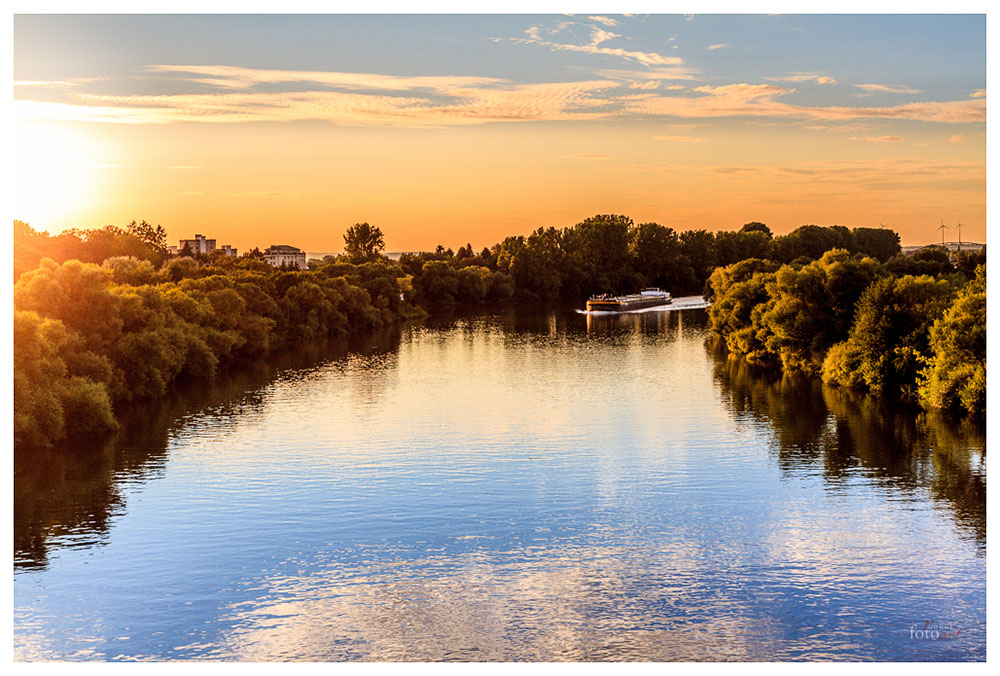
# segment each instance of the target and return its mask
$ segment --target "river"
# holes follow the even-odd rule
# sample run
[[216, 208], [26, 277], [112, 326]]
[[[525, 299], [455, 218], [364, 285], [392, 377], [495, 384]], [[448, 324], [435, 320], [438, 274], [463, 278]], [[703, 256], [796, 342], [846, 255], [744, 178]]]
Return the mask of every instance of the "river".
[[867, 660], [985, 660], [986, 538], [985, 429], [823, 386], [820, 382], [757, 371], [707, 345], [706, 313], [694, 299], [680, 299], [672, 310], [590, 317], [566, 308], [524, 310], [430, 319], [369, 336], [309, 345], [230, 370], [211, 384], [195, 384], [125, 418], [121, 432], [103, 444], [14, 455], [14, 650], [16, 660]]

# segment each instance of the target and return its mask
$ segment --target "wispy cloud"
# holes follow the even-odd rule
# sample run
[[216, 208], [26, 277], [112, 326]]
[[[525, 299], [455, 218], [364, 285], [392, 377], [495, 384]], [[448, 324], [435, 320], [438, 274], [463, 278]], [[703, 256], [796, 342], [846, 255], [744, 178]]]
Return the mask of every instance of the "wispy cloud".
[[548, 47], [551, 51], [568, 51], [616, 57], [648, 66], [667, 65], [682, 65], [685, 61], [679, 57], [668, 57], [655, 52], [646, 52], [618, 47], [603, 46], [606, 42], [623, 36], [590, 25], [590, 43], [581, 44], [565, 42], [558, 42], [544, 38], [545, 34], [552, 37], [561, 33], [567, 28], [578, 23], [565, 21], [550, 29], [544, 29], [539, 26], [532, 26], [525, 30], [526, 38], [509, 38], [507, 39], [518, 44], [530, 44]]
[[716, 43], [718, 44], [713, 44], [706, 47], [706, 51], [712, 51], [732, 47], [732, 45], [727, 43]]
[[965, 134], [958, 134], [950, 136], [947, 141], [951, 143], [963, 143], [967, 140], [986, 136], [984, 132], [979, 133]]
[[[420, 126], [449, 126], [518, 121], [588, 120], [627, 116], [686, 118], [748, 117], [781, 119], [795, 117], [814, 124], [869, 119], [900, 119], [952, 123], [985, 121], [985, 97], [938, 102], [929, 101], [882, 107], [814, 106], [787, 103], [781, 99], [797, 90], [775, 84], [736, 84], [687, 88], [683, 85], [667, 83], [663, 80], [693, 78], [683, 67], [668, 66], [594, 71], [598, 78], [567, 82], [518, 83], [500, 78], [472, 76], [413, 76], [315, 71], [287, 71], [206, 65], [155, 65], [144, 72], [170, 81], [171, 89], [183, 89], [185, 84], [198, 86], [191, 92], [171, 94], [138, 94], [100, 93], [99, 87], [38, 90], [18, 94], [13, 107], [18, 118], [141, 124], [187, 122], [282, 122], [317, 119], [341, 125]], [[606, 31], [594, 39], [607, 40]]]
[[629, 89], [638, 90], [650, 90], [659, 89], [662, 85], [661, 81], [655, 80], [650, 80], [646, 81], [634, 82], [628, 85]]
[[850, 137], [850, 140], [879, 143], [892, 142], [898, 142], [903, 140], [903, 137], [899, 136], [886, 135], [882, 136], [854, 136]]
[[39, 87], [51, 89], [77, 88], [92, 83], [108, 80], [110, 78], [104, 77], [82, 77], [63, 80], [26, 80], [14, 81], [14, 86], [24, 88]]
[[912, 94], [921, 93], [922, 90], [917, 89], [903, 85], [895, 84], [891, 85], [883, 84], [856, 84], [854, 86], [868, 92], [881, 92], [901, 94]]
[[789, 104], [779, 101], [780, 97], [796, 91], [776, 85], [740, 83], [716, 87], [704, 86], [692, 90], [704, 95], [695, 97], [681, 96], [653, 96], [631, 103], [626, 107], [626, 111], [640, 114], [695, 118], [700, 117], [756, 116], [773, 117], [799, 117], [817, 120], [844, 120], [870, 118], [901, 119], [940, 122], [977, 122], [985, 120], [985, 102], [979, 99], [939, 102], [922, 102], [883, 107], [861, 107], [839, 106], [814, 107]]
[[615, 19], [603, 16], [589, 16], [588, 18], [589, 20], [598, 22], [610, 27], [616, 26], [619, 22]]
[[987, 93], [986, 90], [976, 90], [978, 91], [972, 93], [970, 96], [972, 98], [985, 98]]
[[[661, 66], [639, 69], [599, 69], [591, 72], [595, 76], [627, 82], [634, 82], [648, 80], [694, 80], [699, 72], [686, 66]], [[669, 86], [666, 88], [684, 88], [678, 84], [677, 86]]]
[[[259, 70], [221, 66], [153, 66], [148, 71], [169, 75], [171, 79], [213, 85], [218, 91], [210, 93], [111, 95], [72, 92], [62, 101], [15, 100], [15, 112], [17, 117], [127, 123], [218, 122], [321, 120], [347, 125], [426, 126], [481, 124], [488, 121], [591, 119], [606, 116], [609, 112], [598, 110], [614, 102], [598, 95], [605, 90], [623, 87], [621, 82], [609, 80], [528, 84], [519, 84], [496, 78], [468, 77], [409, 77], [356, 73]], [[304, 83], [323, 85], [308, 91], [273, 91], [273, 85]], [[272, 86], [272, 91], [260, 91], [256, 86], [264, 82]]]
[[243, 90], [262, 85], [300, 83], [321, 85], [355, 91], [402, 91], [427, 90], [441, 91], [459, 87], [468, 87], [506, 83], [504, 79], [475, 76], [398, 76], [381, 74], [326, 71], [305, 71], [258, 69], [218, 65], [150, 65], [143, 70], [148, 73], [223, 89]]
[[823, 85], [830, 85], [837, 84], [837, 79], [824, 74], [812, 72], [795, 72], [779, 77], [763, 77], [764, 80], [776, 82], [813, 82]]

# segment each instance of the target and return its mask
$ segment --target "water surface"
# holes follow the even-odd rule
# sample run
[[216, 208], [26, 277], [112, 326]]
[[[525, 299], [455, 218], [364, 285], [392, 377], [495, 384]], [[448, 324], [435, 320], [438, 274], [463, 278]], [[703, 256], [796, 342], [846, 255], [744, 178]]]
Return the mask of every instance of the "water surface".
[[19, 659], [439, 660], [985, 660], [985, 441], [982, 429], [831, 389], [815, 382], [761, 373], [706, 346], [705, 313], [688, 300], [671, 310], [595, 317], [560, 308], [430, 320], [373, 336], [306, 346], [180, 392], [165, 403], [137, 413], [107, 445], [15, 456], [14, 655]]

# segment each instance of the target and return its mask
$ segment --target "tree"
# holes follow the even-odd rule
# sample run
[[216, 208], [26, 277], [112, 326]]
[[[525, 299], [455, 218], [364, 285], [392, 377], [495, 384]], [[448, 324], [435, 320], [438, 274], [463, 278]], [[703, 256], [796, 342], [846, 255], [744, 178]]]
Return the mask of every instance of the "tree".
[[155, 251], [164, 255], [167, 251], [166, 236], [166, 231], [161, 225], [153, 226], [144, 220], [137, 224], [134, 220], [125, 227], [126, 233], [138, 239]]
[[865, 387], [874, 393], [884, 392], [906, 396], [915, 395], [918, 374], [930, 355], [930, 328], [951, 302], [952, 289], [947, 281], [934, 279], [928, 276], [906, 276], [898, 278], [888, 276], [877, 279], [861, 294], [856, 307], [855, 317], [848, 340], [832, 347], [824, 360], [822, 374], [825, 381], [836, 384]]
[[855, 259], [846, 251], [835, 249], [827, 252], [820, 259], [798, 269], [786, 264], [779, 269], [768, 291], [771, 299], [761, 318], [763, 324], [767, 329], [767, 350], [780, 357], [784, 369], [818, 373], [831, 346], [848, 338], [856, 303], [864, 291], [881, 271], [881, 266], [873, 258]]
[[754, 221], [755, 222], [750, 222], [743, 225], [739, 232], [741, 233], [756, 232], [760, 232], [766, 235], [767, 239], [771, 239], [773, 237], [773, 233], [767, 225], [763, 223]]
[[853, 254], [857, 249], [854, 238], [850, 230], [846, 227], [837, 225], [826, 227], [814, 225], [803, 225], [787, 235], [772, 239], [774, 257], [782, 262], [791, 262], [800, 257], [806, 257], [810, 260], [819, 259], [826, 251], [836, 248], [844, 249]]
[[769, 260], [749, 259], [729, 266], [716, 268], [709, 279], [713, 300], [709, 311], [710, 327], [712, 332], [724, 339], [727, 347], [732, 352], [743, 355], [750, 361], [770, 361], [771, 357], [765, 348], [761, 320], [762, 313], [768, 306], [769, 296], [768, 287], [774, 281], [776, 265]]
[[380, 229], [365, 222], [366, 223], [357, 223], [349, 228], [344, 236], [346, 254], [351, 263], [363, 263], [377, 259], [385, 248], [383, 234]]
[[945, 314], [935, 322], [930, 332], [931, 355], [927, 368], [921, 373], [920, 392], [923, 402], [933, 408], [959, 409], [974, 415], [985, 415], [986, 401], [986, 292], [985, 266], [980, 265], [976, 271], [974, 280], [964, 287]]
[[715, 238], [713, 234], [703, 229], [683, 231], [679, 237], [681, 244], [681, 252], [687, 259], [693, 271], [695, 278], [695, 286], [700, 288], [704, 285], [716, 264], [714, 257], [714, 246]]
[[852, 233], [859, 252], [873, 257], [884, 263], [890, 258], [900, 253], [901, 249], [899, 235], [895, 231], [884, 228], [877, 228], [859, 227], [853, 229]]

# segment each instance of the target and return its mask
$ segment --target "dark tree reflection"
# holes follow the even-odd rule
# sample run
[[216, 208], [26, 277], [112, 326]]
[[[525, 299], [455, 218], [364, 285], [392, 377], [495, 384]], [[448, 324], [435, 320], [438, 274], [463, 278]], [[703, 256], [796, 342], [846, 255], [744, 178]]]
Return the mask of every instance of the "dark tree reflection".
[[46, 568], [52, 547], [91, 546], [105, 541], [111, 520], [125, 509], [125, 488], [157, 479], [166, 466], [168, 441], [191, 414], [211, 410], [223, 426], [266, 404], [263, 389], [277, 378], [301, 376], [333, 361], [354, 357], [369, 359], [377, 366], [380, 356], [396, 355], [400, 342], [400, 328], [365, 335], [303, 344], [269, 355], [267, 359], [235, 363], [209, 383], [197, 382], [176, 388], [166, 400], [135, 408], [120, 417], [120, 430], [110, 437], [57, 446], [48, 450], [16, 450], [14, 454], [14, 566], [20, 569]]
[[820, 469], [829, 486], [835, 487], [859, 472], [882, 486], [903, 493], [916, 495], [922, 492], [949, 508], [960, 528], [972, 533], [981, 551], [985, 553], [986, 513], [985, 428], [968, 420], [956, 421], [942, 414], [840, 388], [828, 386], [817, 379], [758, 368], [729, 353], [716, 342], [709, 342], [707, 349], [715, 359], [714, 376], [726, 403], [736, 415], [766, 422], [773, 431], [776, 443], [773, 450], [778, 467], [787, 474]]

